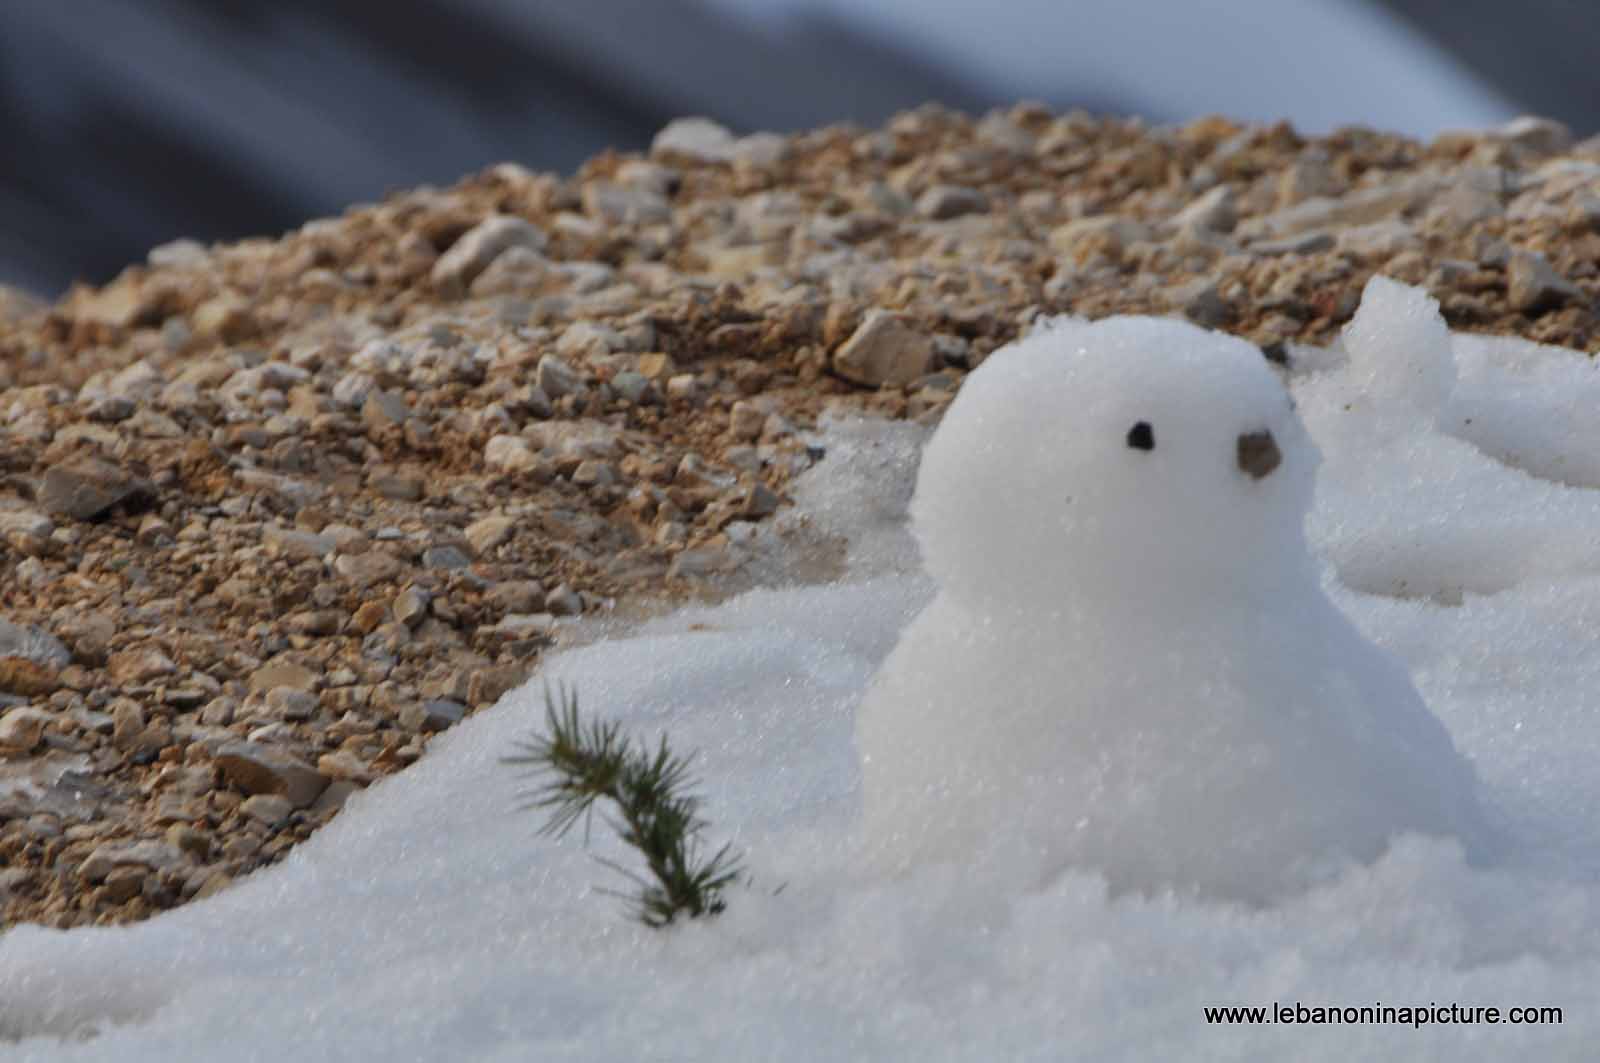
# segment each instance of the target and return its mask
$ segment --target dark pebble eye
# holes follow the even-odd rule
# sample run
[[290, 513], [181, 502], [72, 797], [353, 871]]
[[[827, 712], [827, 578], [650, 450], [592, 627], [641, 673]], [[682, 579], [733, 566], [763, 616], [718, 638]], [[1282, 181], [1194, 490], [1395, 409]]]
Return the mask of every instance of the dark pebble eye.
[[1148, 422], [1140, 421], [1131, 428], [1127, 435], [1127, 445], [1131, 448], [1146, 451], [1152, 451], [1156, 445], [1152, 427]]

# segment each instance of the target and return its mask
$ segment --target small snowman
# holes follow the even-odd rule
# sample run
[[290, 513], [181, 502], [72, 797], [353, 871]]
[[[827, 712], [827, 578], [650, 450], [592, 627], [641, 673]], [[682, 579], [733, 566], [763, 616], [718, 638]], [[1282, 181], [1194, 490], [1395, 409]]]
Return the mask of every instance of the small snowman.
[[1071, 867], [1100, 871], [1114, 889], [1163, 890], [1258, 902], [1276, 899], [1378, 856], [1402, 832], [1452, 837], [1479, 854], [1490, 840], [1471, 771], [1398, 662], [1361, 636], [1325, 595], [1303, 531], [1320, 456], [1260, 350], [1241, 340], [1172, 320], [1121, 316], [1092, 323], [1060, 319], [996, 354], [970, 376], [925, 450], [911, 509], [914, 531], [939, 593], [907, 629], [871, 685], [857, 716], [869, 858], [891, 872], [929, 861], [970, 862], [1001, 851], [1022, 852], [1040, 874]]

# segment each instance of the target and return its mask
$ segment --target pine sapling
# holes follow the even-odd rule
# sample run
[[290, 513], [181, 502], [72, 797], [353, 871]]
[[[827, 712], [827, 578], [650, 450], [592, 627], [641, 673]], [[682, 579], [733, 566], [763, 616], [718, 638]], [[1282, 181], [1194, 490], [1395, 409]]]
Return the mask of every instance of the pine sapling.
[[689, 760], [670, 751], [664, 736], [654, 754], [624, 735], [616, 722], [581, 719], [576, 692], [558, 686], [554, 697], [546, 686], [546, 732], [516, 745], [521, 752], [502, 761], [528, 768], [527, 776], [537, 784], [525, 794], [524, 809], [539, 809], [549, 814], [540, 834], [562, 838], [580, 819], [584, 821], [586, 844], [596, 802], [606, 798], [615, 808], [610, 823], [624, 842], [642, 855], [649, 878], [607, 861], [601, 861], [633, 881], [636, 891], [630, 895], [636, 917], [650, 927], [663, 928], [681, 915], [695, 918], [717, 914], [725, 909], [724, 889], [745, 876], [740, 857], [727, 843], [707, 858], [699, 834], [708, 825], [699, 815], [700, 799], [692, 793], [697, 784], [689, 772]]

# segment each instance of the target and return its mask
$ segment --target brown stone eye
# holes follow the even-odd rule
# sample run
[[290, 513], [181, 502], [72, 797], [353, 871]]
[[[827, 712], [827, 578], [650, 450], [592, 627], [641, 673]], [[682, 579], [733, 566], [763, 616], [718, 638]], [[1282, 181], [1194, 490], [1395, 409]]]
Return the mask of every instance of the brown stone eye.
[[1131, 448], [1146, 451], [1152, 451], [1155, 447], [1155, 440], [1152, 427], [1148, 422], [1139, 421], [1129, 431], [1127, 435], [1127, 445]]

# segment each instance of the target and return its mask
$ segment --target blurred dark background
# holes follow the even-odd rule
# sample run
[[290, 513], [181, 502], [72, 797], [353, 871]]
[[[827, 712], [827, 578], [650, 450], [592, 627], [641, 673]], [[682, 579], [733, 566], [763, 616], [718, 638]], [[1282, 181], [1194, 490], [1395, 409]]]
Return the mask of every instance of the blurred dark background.
[[869, 125], [929, 99], [974, 112], [1022, 98], [1176, 122], [1212, 112], [1243, 119], [1289, 119], [1309, 133], [1353, 122], [1420, 135], [1498, 123], [1524, 111], [1559, 117], [1583, 136], [1600, 126], [1600, 5], [1588, 0], [1526, 0], [1514, 9], [1502, 0], [1240, 0], [1218, 5], [1176, 0], [999, 0], [986, 6], [959, 0], [51, 0], [0, 2], [0, 281], [52, 297], [77, 278], [101, 283], [153, 246], [181, 236], [207, 241], [276, 233], [399, 187], [448, 181], [502, 159], [564, 172], [603, 148], [641, 149], [671, 116], [708, 114], [737, 131], [800, 129], [846, 119]]

